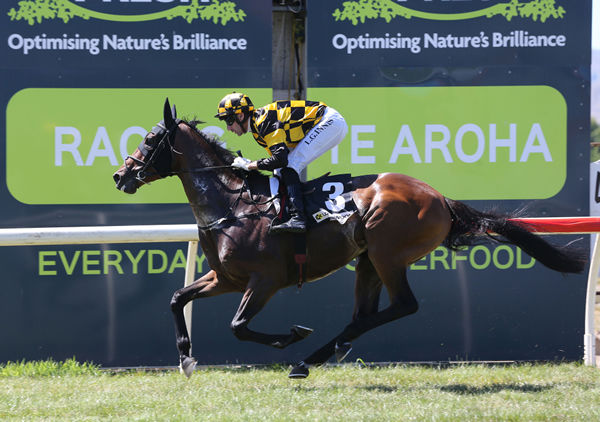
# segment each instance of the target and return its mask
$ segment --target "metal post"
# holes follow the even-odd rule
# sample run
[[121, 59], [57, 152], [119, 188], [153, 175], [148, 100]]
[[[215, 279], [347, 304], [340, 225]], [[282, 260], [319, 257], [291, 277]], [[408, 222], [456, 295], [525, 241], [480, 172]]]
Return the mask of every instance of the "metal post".
[[586, 298], [585, 319], [584, 348], [584, 365], [596, 367], [595, 356], [595, 342], [594, 319], [595, 307], [596, 287], [598, 279], [598, 274], [600, 267], [600, 235], [597, 235], [594, 244], [588, 277], [588, 281]]
[[[195, 281], [196, 265], [196, 259], [198, 248], [198, 241], [189, 241], [188, 244], [187, 259], [186, 263], [185, 276], [184, 287], [191, 285]], [[184, 310], [184, 316], [189, 338], [191, 343], [192, 331], [192, 300], [185, 305]], [[191, 354], [191, 345], [190, 347], [190, 356]]]

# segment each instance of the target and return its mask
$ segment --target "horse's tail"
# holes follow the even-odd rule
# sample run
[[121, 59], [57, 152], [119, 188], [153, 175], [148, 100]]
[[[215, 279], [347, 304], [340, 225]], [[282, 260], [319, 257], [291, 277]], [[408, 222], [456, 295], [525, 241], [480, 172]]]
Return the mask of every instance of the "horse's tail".
[[473, 244], [483, 235], [487, 235], [495, 241], [504, 242], [492, 234], [495, 233], [505, 238], [507, 242], [515, 245], [547, 267], [554, 270], [565, 273], [581, 273], [586, 265], [586, 259], [581, 251], [565, 247], [559, 247], [551, 245], [540, 236], [529, 231], [523, 226], [509, 220], [512, 216], [499, 214], [492, 212], [481, 212], [472, 208], [461, 202], [445, 198], [452, 217], [452, 225], [449, 233], [443, 243], [446, 247], [455, 250], [462, 246], [467, 246]]

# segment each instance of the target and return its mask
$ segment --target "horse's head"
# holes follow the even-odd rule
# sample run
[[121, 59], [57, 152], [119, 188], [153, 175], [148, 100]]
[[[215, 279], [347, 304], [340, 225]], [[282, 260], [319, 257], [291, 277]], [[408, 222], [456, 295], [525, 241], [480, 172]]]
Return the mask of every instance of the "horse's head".
[[166, 177], [172, 174], [172, 153], [174, 138], [178, 125], [175, 108], [171, 109], [169, 103], [168, 99], [166, 99], [163, 113], [164, 119], [150, 132], [145, 137], [138, 147], [132, 154], [127, 156], [122, 166], [113, 174], [113, 178], [116, 184], [116, 188], [126, 193], [134, 194], [141, 185], [158, 179]]

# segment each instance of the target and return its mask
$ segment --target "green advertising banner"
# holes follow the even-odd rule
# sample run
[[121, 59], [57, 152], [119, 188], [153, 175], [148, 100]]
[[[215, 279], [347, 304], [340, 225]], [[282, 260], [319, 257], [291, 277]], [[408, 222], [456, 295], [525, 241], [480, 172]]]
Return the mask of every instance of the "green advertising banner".
[[562, 189], [566, 178], [567, 131], [566, 126], [567, 108], [561, 93], [549, 86], [481, 86], [477, 87], [375, 87], [309, 88], [308, 98], [321, 100], [337, 108], [350, 124], [348, 134], [341, 144], [309, 166], [309, 178], [316, 177], [325, 172], [362, 174], [386, 172], [400, 172], [424, 180], [449, 197], [457, 199], [538, 199], [552, 197]]
[[[180, 116], [189, 120], [198, 119], [206, 122], [198, 127], [221, 137], [231, 150], [242, 149], [249, 158], [259, 158], [263, 151], [249, 138], [240, 138], [226, 130], [224, 123], [213, 117], [219, 100], [226, 93], [235, 90], [226, 88], [170, 89], [118, 89], [30, 88], [16, 92], [7, 105], [6, 171], [8, 188], [14, 198], [25, 204], [113, 204], [136, 203], [188, 203], [180, 183], [176, 177], [157, 183], [150, 189], [142, 189], [135, 195], [126, 195], [116, 189], [109, 176], [123, 163], [124, 157], [132, 153], [155, 124], [162, 119], [162, 105], [166, 96], [184, 114]], [[266, 88], [242, 89], [258, 103], [268, 103], [271, 99], [271, 90]], [[28, 157], [28, 166], [21, 165], [24, 156]], [[56, 186], [68, 186], [68, 189], [56, 189]], [[28, 171], [32, 166], [36, 172]]]
[[[194, 218], [177, 176], [144, 187], [134, 196], [118, 191], [111, 176], [122, 163], [124, 156], [133, 152], [148, 131], [162, 119], [165, 97], [177, 106], [180, 118], [206, 120], [199, 128], [220, 135], [232, 150], [243, 149], [244, 155], [258, 158], [263, 152], [254, 141], [234, 136], [214, 115], [220, 98], [234, 90], [248, 92], [256, 102], [269, 103], [272, 99], [271, 85], [272, 1], [264, 0], [7, 0], [0, 2], [0, 98], [3, 108], [0, 118], [0, 214], [3, 228], [82, 226], [116, 226], [194, 223]], [[0, 351], [0, 363], [12, 361], [74, 358], [106, 366], [169, 365], [177, 363], [169, 301], [174, 291], [183, 285], [186, 245], [158, 242], [152, 244], [1, 247], [0, 258], [4, 276], [0, 315], [3, 342]], [[214, 327], [202, 327], [197, 317], [194, 326], [204, 330], [208, 338], [221, 338], [237, 342], [228, 327], [229, 311], [236, 307], [240, 299], [233, 297], [204, 304], [204, 312]], [[203, 359], [215, 363], [238, 358], [233, 344], [205, 352]], [[199, 250], [197, 273], [207, 272], [208, 266]], [[264, 357], [263, 349], [254, 356]], [[223, 326], [216, 322], [222, 316]]]
[[[348, 135], [339, 146], [308, 166], [309, 179], [325, 172], [361, 174], [399, 172], [424, 180], [448, 198], [467, 201], [475, 209], [514, 213], [524, 217], [584, 216], [588, 214], [589, 168], [589, 122], [591, 1], [545, 0], [342, 0], [323, 2], [308, 9], [307, 98], [322, 101], [338, 110], [348, 122]], [[551, 272], [518, 249], [481, 239], [481, 243], [457, 252], [440, 247], [412, 265], [408, 278], [419, 304], [419, 312], [375, 332], [363, 343], [373, 348], [387, 343], [391, 360], [463, 360], [573, 360], [582, 358], [586, 277]], [[589, 243], [583, 237], [551, 236], [550, 242], [585, 249]]]

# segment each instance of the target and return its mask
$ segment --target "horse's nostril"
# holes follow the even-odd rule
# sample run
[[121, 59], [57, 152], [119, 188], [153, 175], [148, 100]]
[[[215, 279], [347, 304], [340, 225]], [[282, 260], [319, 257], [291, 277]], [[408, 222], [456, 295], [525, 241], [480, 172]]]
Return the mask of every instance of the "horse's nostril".
[[118, 173], [114, 173], [113, 176], [113, 180], [116, 182], [114, 183], [119, 183], [120, 179], [120, 175]]

